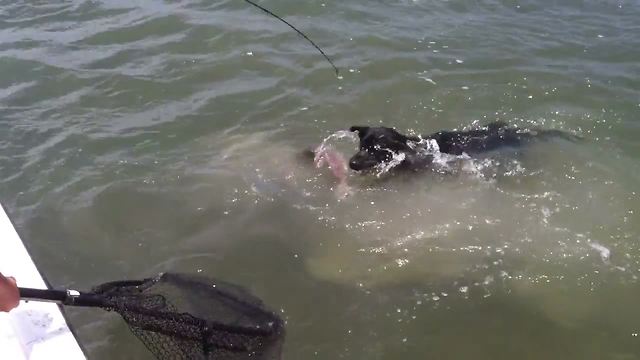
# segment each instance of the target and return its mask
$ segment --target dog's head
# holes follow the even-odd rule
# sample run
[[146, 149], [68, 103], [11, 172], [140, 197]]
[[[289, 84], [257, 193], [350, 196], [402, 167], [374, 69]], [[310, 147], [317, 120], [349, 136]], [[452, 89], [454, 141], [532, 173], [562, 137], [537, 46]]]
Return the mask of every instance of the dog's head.
[[352, 126], [349, 131], [357, 132], [360, 141], [359, 150], [356, 154], [352, 156], [349, 162], [350, 168], [357, 171], [371, 169], [380, 164], [386, 163], [392, 160], [395, 154], [403, 153], [409, 155], [415, 154], [415, 150], [409, 144], [409, 142], [417, 142], [418, 138], [413, 138], [402, 135], [392, 128], [380, 127]]

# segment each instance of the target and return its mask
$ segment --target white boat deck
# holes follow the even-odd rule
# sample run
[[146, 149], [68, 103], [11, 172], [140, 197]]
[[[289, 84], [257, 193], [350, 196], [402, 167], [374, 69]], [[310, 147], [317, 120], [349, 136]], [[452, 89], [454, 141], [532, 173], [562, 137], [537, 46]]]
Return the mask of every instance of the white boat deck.
[[[27, 303], [21, 300], [20, 306], [9, 313], [0, 313], [0, 359], [15, 360], [63, 359], [68, 360], [85, 359], [84, 353], [70, 330], [62, 313], [56, 304], [31, 301]], [[19, 286], [46, 289], [47, 286], [4, 210], [0, 205], [0, 272], [7, 276], [15, 277]]]

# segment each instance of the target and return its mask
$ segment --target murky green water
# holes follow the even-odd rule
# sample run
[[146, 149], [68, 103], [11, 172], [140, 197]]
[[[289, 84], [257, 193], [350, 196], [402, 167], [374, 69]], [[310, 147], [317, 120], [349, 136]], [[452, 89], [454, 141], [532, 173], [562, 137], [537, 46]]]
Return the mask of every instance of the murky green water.
[[[322, 57], [290, 29], [240, 0], [163, 2], [128, 1], [0, 2], [0, 197], [43, 271], [54, 286], [84, 288], [109, 280], [146, 277], [161, 271], [199, 272], [246, 286], [287, 319], [286, 359], [640, 359], [640, 218], [640, 61], [640, 4], [635, 1], [432, 1], [260, 1], [301, 28], [332, 56], [344, 76], [338, 80]], [[336, 131], [357, 124], [382, 124], [420, 133], [473, 126], [498, 119], [514, 125], [562, 129], [584, 136], [584, 142], [551, 141], [482, 161], [464, 161], [452, 174], [378, 179], [351, 174], [352, 195], [338, 202], [330, 175], [301, 160], [296, 153]], [[145, 352], [116, 316], [76, 309], [69, 315], [91, 359], [139, 359]], [[346, 153], [354, 144], [344, 140], [339, 145]]]

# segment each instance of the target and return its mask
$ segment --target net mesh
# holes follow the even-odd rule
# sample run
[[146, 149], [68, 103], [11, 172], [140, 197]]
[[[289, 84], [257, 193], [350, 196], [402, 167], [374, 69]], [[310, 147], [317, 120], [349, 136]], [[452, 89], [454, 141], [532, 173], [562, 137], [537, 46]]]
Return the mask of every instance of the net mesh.
[[158, 359], [204, 359], [227, 360], [252, 359], [276, 360], [280, 358], [281, 347], [284, 336], [284, 326], [282, 320], [276, 315], [268, 310], [261, 301], [243, 289], [235, 285], [194, 275], [165, 273], [155, 278], [138, 281], [122, 281], [103, 284], [93, 289], [92, 293], [104, 298], [104, 308], [119, 313], [132, 331]]

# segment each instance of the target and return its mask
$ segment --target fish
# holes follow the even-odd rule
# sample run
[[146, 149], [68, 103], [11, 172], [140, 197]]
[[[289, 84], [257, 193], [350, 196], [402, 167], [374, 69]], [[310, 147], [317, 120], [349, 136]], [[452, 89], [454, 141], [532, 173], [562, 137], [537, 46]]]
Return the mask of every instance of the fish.
[[329, 146], [323, 144], [314, 149], [314, 163], [317, 168], [327, 167], [338, 182], [335, 191], [339, 199], [342, 199], [351, 194], [351, 189], [347, 182], [349, 170], [348, 164], [345, 158], [340, 152]]
[[590, 242], [592, 243], [589, 243], [590, 247], [599, 252], [599, 254], [601, 258], [604, 263], [608, 263], [610, 258], [611, 252], [608, 248], [600, 244], [594, 242]]

